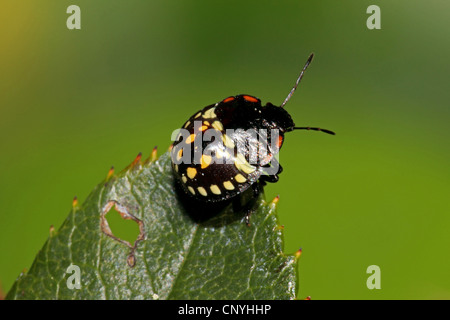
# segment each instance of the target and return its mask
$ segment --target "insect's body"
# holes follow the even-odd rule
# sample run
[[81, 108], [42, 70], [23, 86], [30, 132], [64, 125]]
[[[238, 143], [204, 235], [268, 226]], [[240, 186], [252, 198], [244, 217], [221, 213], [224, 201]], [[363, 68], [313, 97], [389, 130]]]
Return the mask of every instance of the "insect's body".
[[[184, 124], [173, 145], [171, 154], [174, 173], [181, 186], [184, 193], [194, 200], [206, 203], [217, 203], [236, 198], [252, 186], [254, 191], [254, 199], [259, 194], [260, 190], [259, 186], [267, 182], [276, 182], [282, 169], [275, 157], [282, 146], [285, 133], [297, 129], [309, 129], [334, 134], [330, 131], [317, 128], [303, 127], [296, 127], [290, 115], [283, 107], [293, 94], [313, 56], [311, 55], [291, 91], [280, 107], [269, 103], [262, 107], [260, 99], [247, 95], [241, 95], [229, 97], [215, 104], [207, 106], [193, 115]], [[247, 211], [247, 224], [249, 214]]]
[[[284, 139], [284, 133], [293, 130], [294, 124], [290, 116], [285, 109], [269, 104], [262, 106], [260, 100], [252, 96], [246, 95], [239, 95], [234, 97], [229, 97], [218, 103], [206, 107], [192, 116], [183, 126], [189, 133], [186, 139], [181, 139], [181, 134], [174, 144], [172, 150], [172, 159], [181, 159], [180, 150], [189, 148], [191, 152], [186, 161], [181, 163], [173, 162], [173, 167], [184, 191], [191, 196], [201, 201], [208, 202], [216, 202], [230, 199], [245, 191], [259, 179], [266, 181], [278, 180], [279, 169], [270, 176], [268, 170]], [[202, 152], [210, 147], [208, 155], [204, 153], [200, 156], [200, 161], [196, 165], [194, 160], [196, 147], [201, 147]], [[213, 130], [213, 135], [221, 140], [214, 146], [215, 139], [206, 139], [204, 134], [209, 130]], [[261, 132], [267, 133], [266, 144], [259, 134]], [[272, 138], [272, 131], [277, 130], [277, 136]], [[255, 150], [258, 154], [252, 155], [251, 150]], [[232, 130], [235, 134], [226, 134]]]

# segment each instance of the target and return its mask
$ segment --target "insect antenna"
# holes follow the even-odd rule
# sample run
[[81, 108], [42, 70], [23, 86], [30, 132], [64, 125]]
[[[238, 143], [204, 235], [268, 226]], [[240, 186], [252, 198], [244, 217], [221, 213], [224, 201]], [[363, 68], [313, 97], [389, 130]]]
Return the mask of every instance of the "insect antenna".
[[296, 81], [295, 84], [281, 105], [282, 109], [290, 99], [293, 94], [297, 88], [305, 72], [312, 60], [315, 54], [311, 53], [301, 72]]
[[307, 130], [320, 131], [328, 134], [335, 135], [335, 132], [331, 131], [332, 130], [323, 129], [316, 127], [294, 127], [293, 130]]

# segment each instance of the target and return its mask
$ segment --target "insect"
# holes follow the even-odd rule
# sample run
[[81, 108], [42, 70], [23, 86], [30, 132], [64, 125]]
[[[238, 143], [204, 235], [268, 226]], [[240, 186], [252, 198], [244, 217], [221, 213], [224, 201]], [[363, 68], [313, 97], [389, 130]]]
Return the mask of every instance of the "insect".
[[259, 98], [249, 95], [243, 94], [228, 97], [219, 102], [207, 106], [190, 117], [184, 124], [173, 144], [171, 152], [173, 171], [184, 193], [196, 201], [203, 203], [216, 203], [231, 200], [237, 198], [249, 189], [253, 190], [253, 201], [249, 201], [245, 210], [245, 221], [249, 226], [249, 219], [254, 203], [266, 182], [274, 183], [278, 181], [282, 168], [275, 157], [283, 145], [285, 133], [297, 130], [309, 130], [320, 131], [334, 135], [332, 131], [315, 127], [296, 127], [290, 115], [284, 107], [294, 93], [313, 58], [313, 53], [308, 59], [289, 94], [280, 106], [276, 106], [269, 102], [263, 107]]

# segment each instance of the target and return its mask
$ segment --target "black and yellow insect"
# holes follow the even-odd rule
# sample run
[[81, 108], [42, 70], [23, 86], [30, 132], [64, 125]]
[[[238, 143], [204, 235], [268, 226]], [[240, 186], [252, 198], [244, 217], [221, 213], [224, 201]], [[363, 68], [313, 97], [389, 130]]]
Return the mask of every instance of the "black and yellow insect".
[[[219, 102], [208, 106], [197, 112], [186, 121], [182, 127], [184, 134], [180, 132], [174, 142], [171, 153], [174, 173], [184, 193], [190, 197], [201, 202], [212, 203], [225, 201], [235, 198], [252, 186], [255, 199], [266, 182], [277, 182], [282, 169], [275, 156], [283, 145], [285, 133], [299, 129], [313, 130], [333, 134], [334, 132], [314, 127], [296, 127], [291, 117], [284, 107], [291, 97], [301, 80], [305, 71], [312, 60], [314, 54], [311, 54], [297, 79], [295, 84], [281, 106], [276, 106], [271, 103], [262, 106], [260, 99], [253, 96], [243, 94], [235, 96], [230, 96]], [[247, 210], [247, 224], [250, 210]], [[264, 135], [264, 140], [260, 139]]]

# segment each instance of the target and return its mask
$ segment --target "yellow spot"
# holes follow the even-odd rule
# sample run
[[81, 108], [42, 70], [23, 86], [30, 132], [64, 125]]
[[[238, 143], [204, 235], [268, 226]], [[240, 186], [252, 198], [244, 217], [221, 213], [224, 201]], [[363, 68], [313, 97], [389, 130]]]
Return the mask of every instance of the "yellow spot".
[[223, 126], [221, 122], [216, 120], [216, 121], [213, 122], [212, 127], [220, 131], [223, 131]]
[[187, 178], [184, 174], [182, 177], [183, 184], [184, 182], [186, 185], [187, 182]]
[[179, 169], [177, 163], [175, 166], [175, 170], [177, 173]]
[[187, 128], [190, 124], [192, 122], [188, 121], [187, 121], [184, 126], [184, 128]]
[[208, 155], [202, 155], [201, 160], [201, 168], [203, 169], [207, 167], [208, 167], [212, 160], [212, 157]]
[[225, 189], [230, 190], [234, 190], [234, 186], [230, 181], [226, 181], [222, 184], [224, 185]]
[[218, 186], [216, 185], [211, 185], [210, 188], [212, 193], [217, 194], [215, 195], [220, 195], [221, 193], [221, 192]]
[[238, 154], [237, 155], [235, 161], [236, 164], [242, 165], [247, 163], [247, 162], [244, 156], [240, 153]]
[[210, 123], [207, 121], [202, 122], [205, 124], [203, 125], [210, 126]]
[[239, 183], [243, 183], [247, 181], [245, 177], [243, 175], [239, 174], [238, 173], [235, 177], [235, 180]]
[[202, 112], [200, 112], [196, 114], [194, 118], [197, 118], [201, 116]]
[[188, 190], [194, 195], [195, 195], [195, 190], [190, 186], [188, 186]]
[[256, 168], [248, 163], [245, 158], [242, 154], [238, 154], [235, 160], [235, 165], [237, 169], [247, 174], [249, 174], [255, 171], [256, 169]]
[[214, 112], [215, 108], [212, 108], [208, 110], [204, 113], [203, 117], [206, 118], [215, 118], [216, 116], [216, 114]]
[[233, 140], [225, 134], [222, 135], [222, 139], [223, 141], [225, 146], [229, 148], [234, 149], [235, 146]]
[[202, 131], [202, 132], [208, 129], [208, 126], [204, 126], [204, 125], [200, 127], [200, 131]]
[[229, 152], [225, 149], [224, 150], [222, 149], [217, 149], [215, 155], [217, 159], [220, 159], [224, 157], [225, 158], [231, 158], [231, 156]]
[[197, 188], [200, 194], [204, 196], [207, 196], [207, 192], [203, 187], [199, 187]]
[[195, 175], [196, 177], [197, 171], [195, 168], [189, 167], [187, 169], [187, 175], [190, 179], [194, 179]]
[[195, 134], [191, 134], [186, 140], [187, 145], [188, 144], [190, 144], [194, 141], [195, 137]]
[[180, 161], [182, 157], [183, 153], [183, 149], [180, 149], [177, 154], [177, 161]]

